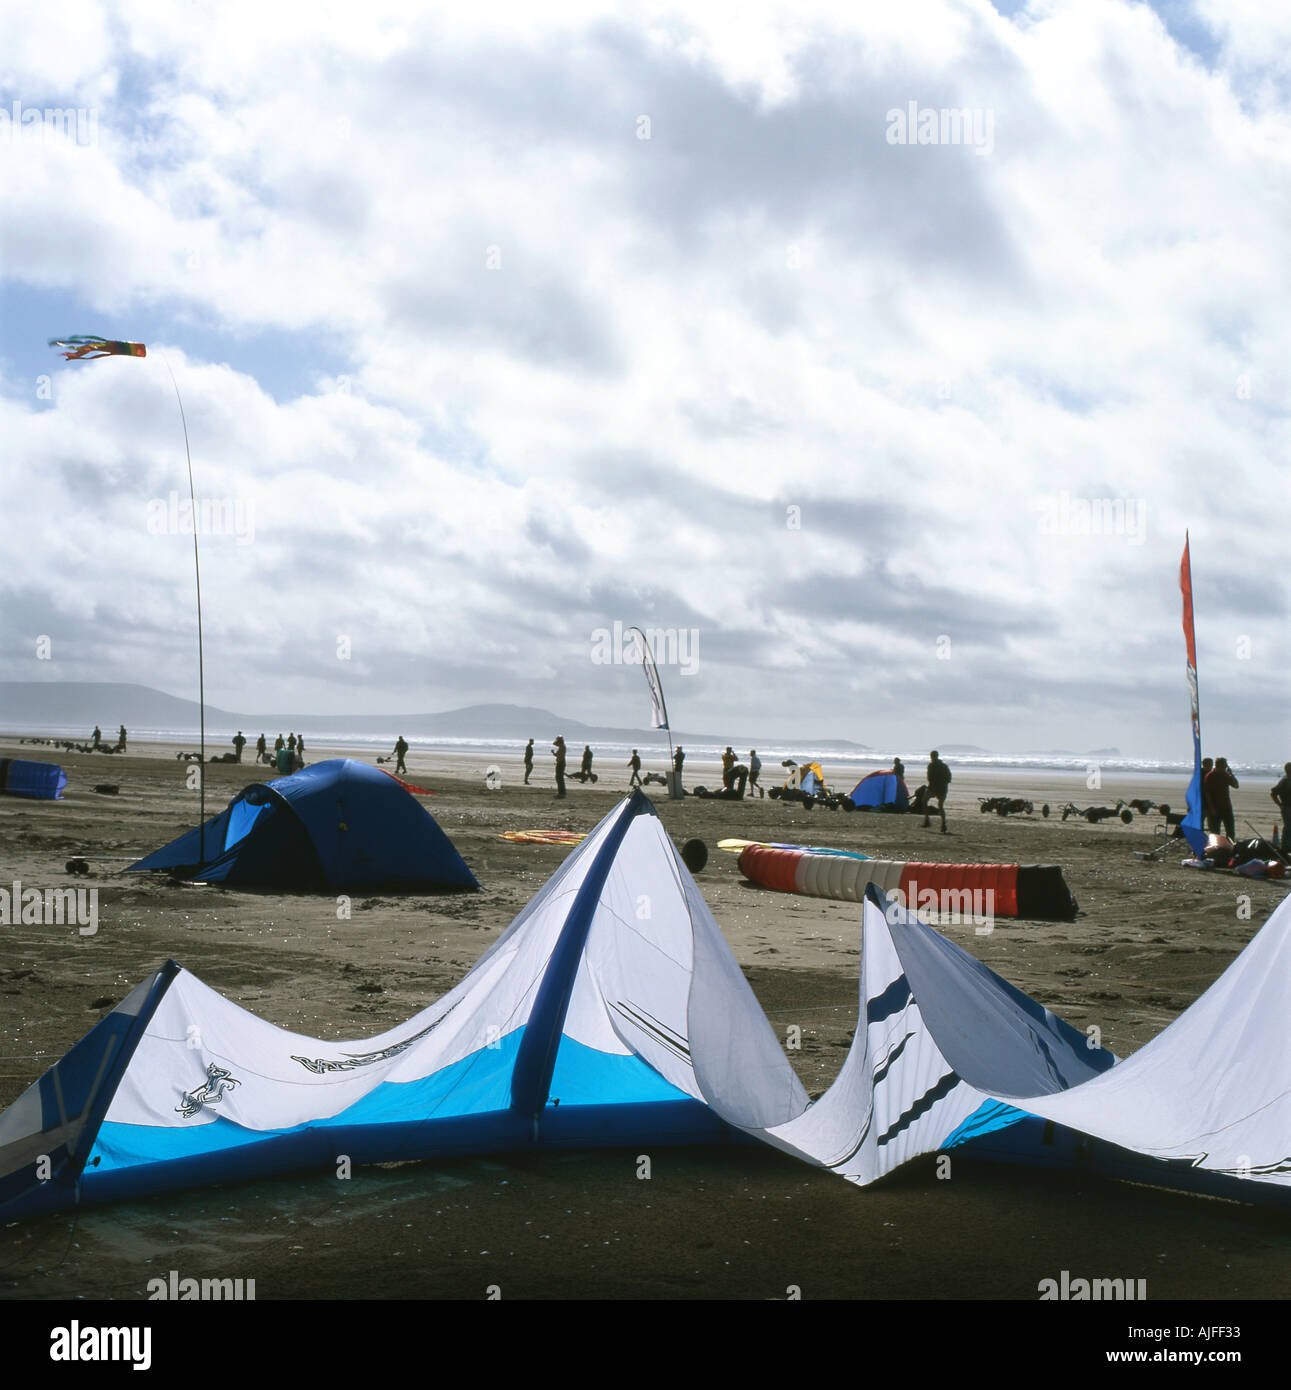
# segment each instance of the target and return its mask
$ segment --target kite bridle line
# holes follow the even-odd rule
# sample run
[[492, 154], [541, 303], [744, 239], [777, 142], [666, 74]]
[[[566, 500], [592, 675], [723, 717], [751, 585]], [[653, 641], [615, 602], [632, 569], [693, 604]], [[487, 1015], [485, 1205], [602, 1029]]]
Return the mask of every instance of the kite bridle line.
[[199, 793], [199, 861], [205, 865], [204, 845], [205, 807], [204, 797], [206, 765], [204, 731], [204, 667], [200, 587], [200, 563], [198, 545], [198, 516], [185, 412], [175, 376], [165, 355], [158, 353], [166, 368], [174, 390], [180, 414], [184, 437], [192, 513], [196, 596], [196, 608], [199, 661], [199, 736], [200, 758]]
[[[192, 509], [199, 663], [200, 779], [199, 857], [204, 861], [205, 791], [205, 768], [204, 667], [200, 591], [200, 567], [198, 537], [198, 518], [186, 416], [175, 376], [164, 354], [159, 354], [169, 375], [179, 408], [184, 437]], [[73, 335], [60, 339], [48, 339], [48, 345], [62, 350], [64, 359], [89, 361], [116, 355], [143, 358], [147, 356], [146, 346], [138, 342], [106, 339], [97, 335]]]

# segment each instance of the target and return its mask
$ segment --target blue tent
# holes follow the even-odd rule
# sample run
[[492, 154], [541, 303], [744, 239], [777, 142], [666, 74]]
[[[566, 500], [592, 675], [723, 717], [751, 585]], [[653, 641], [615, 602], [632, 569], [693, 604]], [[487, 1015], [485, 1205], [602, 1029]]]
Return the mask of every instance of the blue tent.
[[258, 886], [350, 888], [379, 885], [479, 888], [479, 884], [447, 836], [431, 816], [390, 774], [353, 760], [341, 759], [316, 763], [293, 775], [247, 786], [218, 816], [129, 867], [133, 870], [181, 868], [206, 881]]
[[61, 767], [55, 764], [14, 759], [0, 758], [0, 790], [12, 795], [18, 795], [38, 799], [61, 799], [67, 779]]
[[890, 769], [868, 773], [853, 789], [850, 795], [855, 806], [862, 809], [882, 809], [905, 813], [909, 808], [909, 796], [903, 779]]

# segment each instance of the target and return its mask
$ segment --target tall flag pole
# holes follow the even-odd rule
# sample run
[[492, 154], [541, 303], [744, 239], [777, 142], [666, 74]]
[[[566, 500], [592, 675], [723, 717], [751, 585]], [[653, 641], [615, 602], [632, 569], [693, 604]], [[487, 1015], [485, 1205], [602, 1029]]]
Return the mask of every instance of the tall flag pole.
[[1201, 743], [1199, 713], [1199, 693], [1194, 623], [1189, 537], [1187, 531], [1180, 571], [1180, 585], [1183, 602], [1182, 621], [1187, 653], [1187, 676], [1191, 706], [1191, 716], [1194, 744], [1194, 770], [1186, 798], [1187, 810], [1181, 829], [1195, 855], [1200, 858], [1204, 852], [1206, 841], [1202, 813]]
[[[204, 844], [205, 810], [204, 790], [206, 764], [204, 730], [204, 670], [200, 590], [200, 566], [198, 550], [198, 515], [185, 413], [176, 380], [168, 362], [163, 355], [162, 360], [170, 377], [179, 409], [184, 437], [192, 508], [199, 668], [200, 773], [199, 778], [199, 859], [205, 864]], [[108, 356], [147, 357], [146, 346], [141, 343], [107, 339], [96, 335], [76, 335], [61, 339], [49, 339], [49, 346], [62, 349], [65, 360], [89, 361]]]
[[671, 771], [673, 760], [673, 750], [670, 729], [665, 701], [655, 659], [646, 635], [640, 628], [633, 626], [627, 630], [635, 634], [644, 672], [649, 689], [652, 706], [652, 728], [665, 730], [668, 734], [669, 752], [669, 767]]

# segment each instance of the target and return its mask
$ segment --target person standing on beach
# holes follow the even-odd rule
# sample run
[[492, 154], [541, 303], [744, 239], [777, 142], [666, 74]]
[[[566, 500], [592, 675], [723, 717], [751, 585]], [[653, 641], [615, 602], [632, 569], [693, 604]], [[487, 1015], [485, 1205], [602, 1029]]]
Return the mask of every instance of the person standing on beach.
[[684, 750], [681, 745], [678, 745], [673, 756], [675, 788], [678, 795], [683, 795], [682, 778], [682, 772], [684, 761]]
[[235, 761], [241, 764], [243, 751], [246, 741], [240, 729], [232, 740], [235, 751]]
[[936, 801], [940, 813], [942, 833], [947, 833], [945, 810], [945, 801], [952, 778], [950, 769], [940, 758], [937, 750], [932, 750], [927, 768], [926, 777], [928, 793], [924, 803], [925, 818], [922, 825], [926, 828], [930, 826], [931, 802]]
[[119, 728], [118, 747], [119, 751], [125, 752], [127, 745], [127, 730], [123, 723]]
[[534, 740], [530, 737], [524, 752], [524, 784], [528, 786], [533, 768], [534, 758]]
[[1240, 787], [1238, 781], [1229, 768], [1226, 758], [1216, 758], [1214, 767], [1205, 780], [1204, 786], [1207, 799], [1218, 828], [1221, 827], [1230, 840], [1235, 840], [1235, 823], [1230, 790]]
[[99, 749], [102, 739], [100, 726], [96, 725], [93, 732], [93, 747], [96, 752]]
[[585, 745], [582, 755], [580, 773], [581, 778], [584, 783], [592, 779], [592, 773], [593, 753], [589, 745]]
[[905, 768], [899, 756], [893, 758], [892, 771], [904, 784]]
[[765, 797], [765, 791], [759, 784], [758, 779], [762, 765], [761, 760], [758, 756], [755, 749], [751, 749], [749, 757], [749, 779], [748, 777], [750, 795], [754, 789], [760, 797]]
[[641, 766], [641, 762], [638, 750], [634, 748], [632, 751], [632, 755], [627, 765], [631, 772], [629, 786], [638, 788], [642, 785], [640, 773]]
[[725, 790], [732, 790], [734, 778], [733, 771], [736, 762], [736, 755], [728, 744], [722, 757], [722, 770], [723, 786]]
[[285, 741], [280, 733], [275, 740], [274, 749], [274, 762], [277, 762], [278, 756], [285, 746]]
[[405, 761], [406, 754], [408, 750], [408, 746], [401, 734], [398, 738], [392, 754], [397, 759], [396, 774], [407, 772]]
[[296, 752], [299, 764], [303, 769], [304, 763], [304, 754], [305, 748], [303, 735], [297, 736], [297, 743]]
[[264, 762], [268, 763], [266, 738], [263, 731], [257, 740], [256, 749], [256, 756], [257, 764]]
[[557, 798], [564, 798], [566, 794], [565, 783], [566, 751], [565, 742], [562, 736], [557, 736], [552, 748], [552, 754], [555, 759], [555, 774], [557, 786]]
[[1282, 823], [1279, 845], [1285, 852], [1288, 845], [1288, 835], [1291, 830], [1291, 761], [1284, 765], [1284, 777], [1271, 789], [1270, 796], [1281, 811]]

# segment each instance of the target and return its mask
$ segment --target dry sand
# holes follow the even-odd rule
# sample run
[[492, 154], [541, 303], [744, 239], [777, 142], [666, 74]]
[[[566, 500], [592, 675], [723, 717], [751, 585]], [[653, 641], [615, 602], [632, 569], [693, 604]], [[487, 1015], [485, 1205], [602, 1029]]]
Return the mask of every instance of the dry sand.
[[[6, 1298], [140, 1299], [154, 1276], [254, 1279], [256, 1299], [477, 1299], [495, 1285], [504, 1299], [784, 1299], [792, 1286], [808, 1299], [1036, 1299], [1039, 1281], [1060, 1275], [1146, 1279], [1150, 1299], [1281, 1299], [1291, 1295], [1291, 1217], [1252, 1207], [1138, 1187], [957, 1161], [944, 1181], [927, 1160], [865, 1191], [760, 1146], [657, 1151], [644, 1181], [634, 1151], [534, 1155], [362, 1168], [347, 1182], [322, 1173], [177, 1194], [14, 1224], [0, 1231], [0, 1290]], [[485, 756], [412, 756], [408, 776], [436, 790], [426, 802], [485, 886], [479, 895], [358, 896], [351, 921], [337, 921], [334, 898], [242, 892], [122, 875], [124, 864], [195, 824], [197, 801], [171, 748], [139, 747], [126, 756], [63, 755], [10, 743], [0, 753], [61, 761], [70, 783], [60, 804], [0, 797], [0, 881], [99, 888], [99, 932], [84, 937], [73, 927], [0, 926], [0, 1107], [9, 1103], [147, 973], [172, 956], [220, 992], [276, 1024], [333, 1040], [371, 1035], [407, 1018], [458, 981], [569, 851], [499, 840], [503, 828], [592, 828], [626, 789], [625, 770], [556, 802], [547, 766], [524, 788], [518, 760], [503, 764], [504, 789], [484, 789]], [[1182, 802], [1181, 788], [1110, 778], [1096, 795], [1074, 781], [1024, 774], [956, 778], [950, 802], [951, 835], [922, 829], [917, 818], [810, 811], [774, 801], [655, 803], [677, 843], [697, 835], [711, 848], [699, 885], [776, 1030], [803, 1029], [795, 1064], [814, 1095], [836, 1074], [856, 1022], [859, 908], [755, 889], [716, 844], [723, 836], [822, 844], [903, 858], [1060, 863], [1082, 907], [1072, 924], [1001, 920], [987, 937], [965, 925], [946, 932], [1012, 982], [1124, 1056], [1154, 1036], [1217, 978], [1283, 897], [1283, 886], [1181, 869], [1178, 853], [1155, 865], [1132, 855], [1157, 843], [1158, 816], [1098, 825], [1038, 816], [1039, 805], [1145, 795]], [[209, 768], [207, 815], [266, 769], [248, 763]], [[975, 796], [989, 791], [1034, 798], [1037, 815], [1005, 820], [979, 813]], [[1238, 792], [1236, 809], [1268, 833], [1273, 808], [1264, 783]], [[81, 851], [93, 859], [89, 879], [70, 879], [64, 862]], [[98, 782], [119, 783], [119, 796], [95, 794]]]

